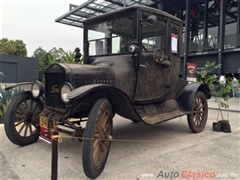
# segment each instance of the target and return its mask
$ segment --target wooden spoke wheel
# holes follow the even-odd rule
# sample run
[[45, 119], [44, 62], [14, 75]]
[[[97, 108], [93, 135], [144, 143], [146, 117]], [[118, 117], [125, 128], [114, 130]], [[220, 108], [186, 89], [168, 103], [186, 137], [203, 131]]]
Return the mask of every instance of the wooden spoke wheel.
[[202, 132], [205, 127], [207, 121], [208, 113], [208, 105], [207, 100], [203, 92], [199, 91], [198, 91], [195, 96], [194, 103], [193, 101], [192, 108], [192, 113], [187, 116], [188, 122], [188, 124], [193, 133], [197, 133]]
[[33, 98], [31, 94], [31, 92], [22, 92], [15, 96], [11, 101], [7, 109], [4, 122], [5, 131], [8, 138], [11, 142], [17, 145], [23, 146], [26, 145], [36, 142], [38, 140], [40, 131], [38, 116], [41, 111], [42, 111], [43, 107], [43, 103], [38, 99]]
[[86, 175], [90, 178], [95, 178], [99, 176], [102, 172], [105, 166], [110, 148], [112, 131], [112, 108], [110, 102], [106, 99], [99, 99], [94, 105], [91, 110], [89, 115], [84, 134], [83, 147], [82, 157], [83, 163], [83, 168]]

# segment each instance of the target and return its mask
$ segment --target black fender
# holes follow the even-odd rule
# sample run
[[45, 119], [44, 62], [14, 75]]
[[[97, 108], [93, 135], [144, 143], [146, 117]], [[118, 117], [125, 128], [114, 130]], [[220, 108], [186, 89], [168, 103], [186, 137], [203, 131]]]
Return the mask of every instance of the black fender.
[[92, 107], [93, 105], [98, 99], [103, 98], [107, 98], [110, 102], [112, 106], [113, 111], [118, 114], [126, 118], [131, 119], [138, 120], [140, 121], [141, 119], [136, 110], [133, 103], [127, 94], [122, 91], [119, 89], [110, 85], [104, 84], [91, 84], [89, 85], [82, 86], [80, 87], [75, 89], [68, 94], [67, 98], [69, 99], [69, 103], [73, 103], [76, 102], [81, 104], [84, 106]]
[[31, 91], [31, 87], [33, 82], [21, 82], [23, 83], [18, 83], [5, 88], [5, 90], [9, 90], [15, 88], [16, 87], [20, 87], [28, 91]]
[[205, 95], [207, 99], [209, 99], [211, 98], [210, 89], [208, 85], [206, 84], [201, 83], [197, 82], [193, 82], [195, 83], [191, 83], [185, 86], [183, 90], [182, 90], [177, 98], [177, 99], [180, 104], [182, 108], [182, 110], [189, 111], [191, 111], [192, 107], [191, 107], [193, 103], [195, 95], [197, 91], [202, 91]]

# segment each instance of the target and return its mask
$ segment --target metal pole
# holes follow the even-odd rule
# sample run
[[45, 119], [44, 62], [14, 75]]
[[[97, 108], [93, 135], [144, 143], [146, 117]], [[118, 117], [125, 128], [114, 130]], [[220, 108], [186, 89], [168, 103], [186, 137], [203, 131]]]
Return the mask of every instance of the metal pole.
[[186, 6], [185, 21], [185, 43], [183, 64], [183, 79], [186, 79], [186, 68], [188, 56], [189, 48], [190, 32], [190, 5], [191, 7], [190, 2], [190, 0], [186, 0]]
[[223, 58], [222, 53], [223, 48], [224, 50], [224, 46], [225, 30], [225, 22], [226, 6], [226, 0], [221, 0], [220, 3], [220, 15], [219, 32], [219, 39], [218, 56], [218, 64], [222, 64], [221, 68], [218, 69], [218, 76], [220, 76], [222, 72], [223, 67], [223, 63], [222, 58]]
[[157, 9], [163, 10], [163, 4], [162, 0], [158, 2], [157, 5]]
[[123, 0], [123, 7], [126, 7], [126, 0]]
[[205, 5], [204, 10], [204, 39], [207, 39], [208, 37], [208, 12], [209, 4], [208, 0], [205, 0], [204, 7]]
[[236, 27], [237, 25], [236, 30], [236, 35], [237, 41], [236, 45], [239, 46], [240, 46], [240, 0], [237, 0], [237, 20]]
[[240, 32], [240, 0], [238, 0], [237, 3], [237, 12], [238, 10], [237, 17], [237, 34], [239, 34]]
[[53, 131], [52, 136], [52, 160], [51, 175], [51, 180], [57, 180], [58, 168], [58, 142], [59, 136], [58, 138], [59, 132], [55, 131]]

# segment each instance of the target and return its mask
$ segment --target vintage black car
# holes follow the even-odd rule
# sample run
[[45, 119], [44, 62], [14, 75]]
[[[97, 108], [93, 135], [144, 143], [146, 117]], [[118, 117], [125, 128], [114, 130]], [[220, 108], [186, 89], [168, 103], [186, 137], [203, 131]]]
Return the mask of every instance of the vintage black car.
[[[40, 136], [45, 137], [53, 131], [65, 132], [77, 137], [83, 137], [83, 146], [82, 157], [84, 172], [90, 178], [97, 178], [103, 171], [108, 155], [112, 138], [113, 118], [115, 113], [134, 122], [142, 122], [148, 125], [152, 125], [185, 115], [187, 116], [189, 126], [193, 133], [202, 132], [207, 122], [208, 112], [208, 106], [207, 101], [210, 97], [209, 88], [206, 84], [196, 83], [190, 83], [179, 77], [180, 61], [181, 63], [180, 52], [182, 44], [182, 24], [181, 20], [162, 11], [148, 7], [139, 5], [128, 7], [87, 19], [84, 23], [84, 64], [53, 63], [45, 70], [45, 85], [37, 81], [32, 83], [31, 90], [21, 93], [14, 97], [7, 110], [5, 120], [5, 129], [7, 136], [12, 143], [23, 146], [36, 142]], [[82, 121], [86, 121], [86, 127], [81, 126]]]

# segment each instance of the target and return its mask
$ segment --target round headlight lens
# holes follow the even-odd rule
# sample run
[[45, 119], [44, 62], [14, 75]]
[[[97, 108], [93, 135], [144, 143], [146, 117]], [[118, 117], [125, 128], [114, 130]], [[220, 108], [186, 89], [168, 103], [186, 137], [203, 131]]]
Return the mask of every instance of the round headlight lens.
[[70, 100], [66, 98], [68, 97], [67, 96], [73, 89], [71, 85], [72, 84], [66, 83], [62, 86], [61, 91], [61, 97], [64, 103], [66, 103]]
[[35, 98], [39, 97], [41, 92], [41, 87], [40, 82], [37, 81], [33, 83], [31, 89], [32, 96]]

